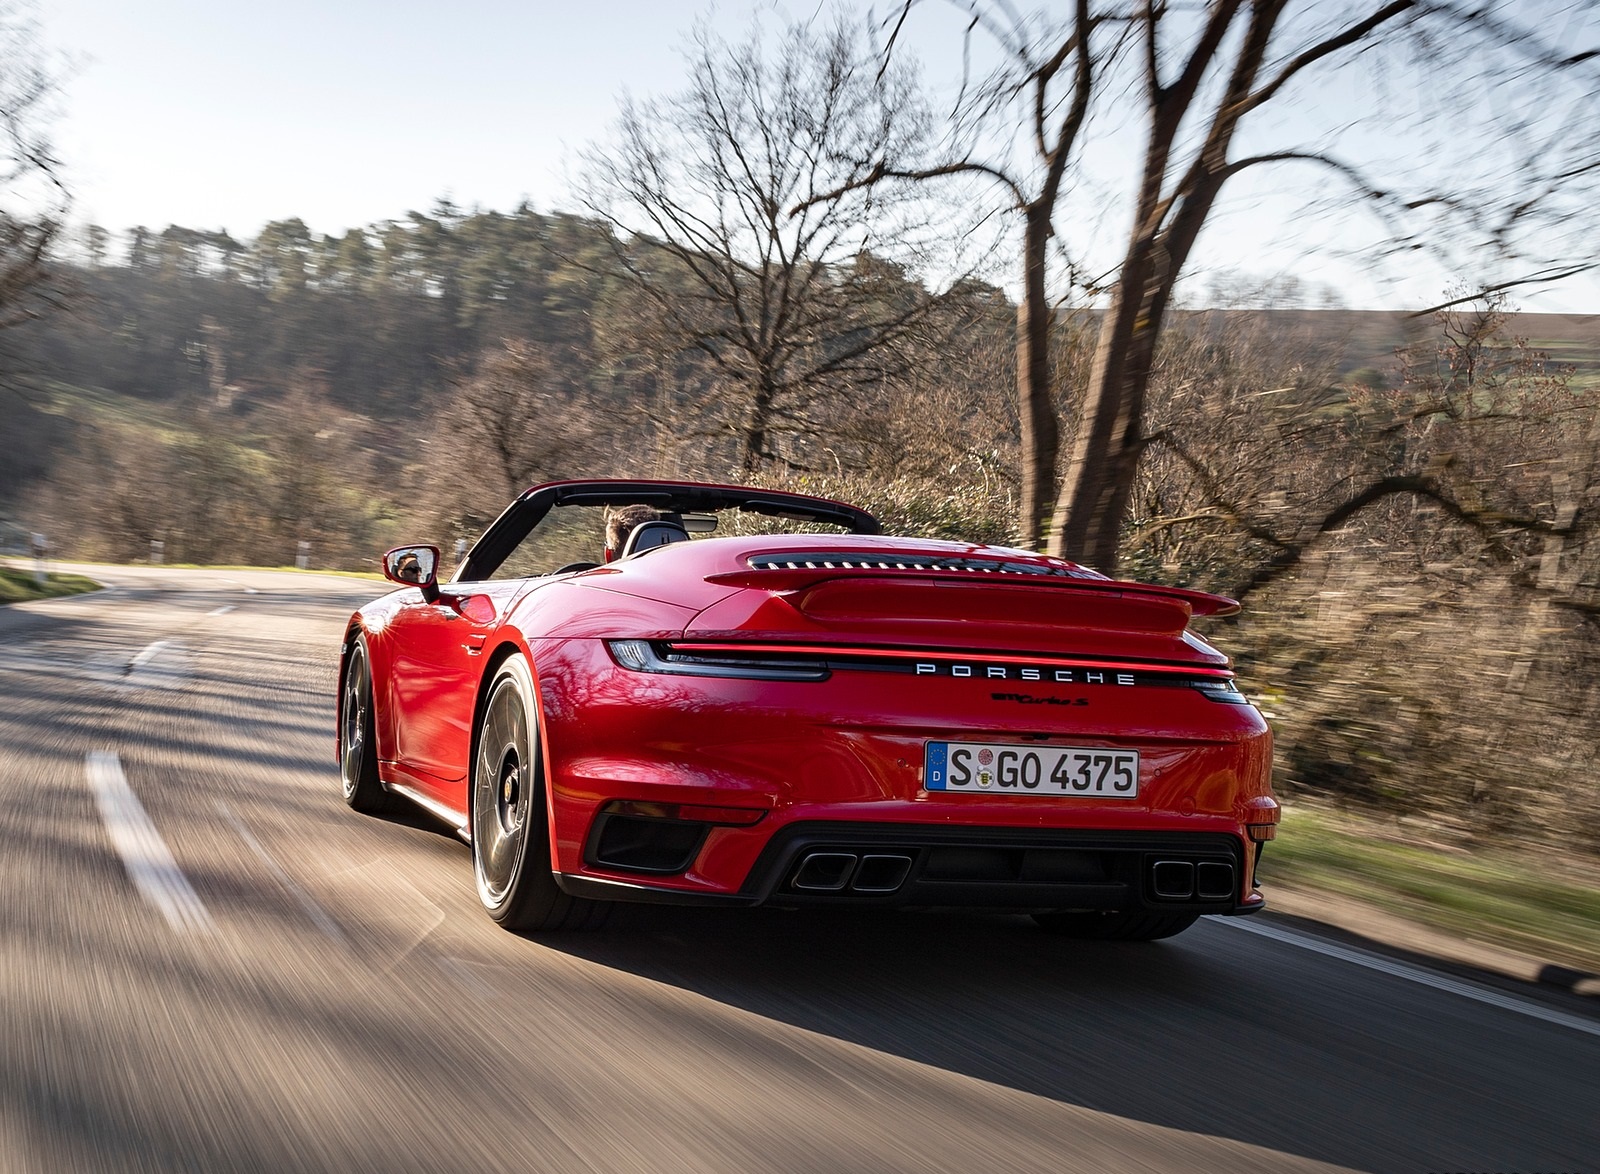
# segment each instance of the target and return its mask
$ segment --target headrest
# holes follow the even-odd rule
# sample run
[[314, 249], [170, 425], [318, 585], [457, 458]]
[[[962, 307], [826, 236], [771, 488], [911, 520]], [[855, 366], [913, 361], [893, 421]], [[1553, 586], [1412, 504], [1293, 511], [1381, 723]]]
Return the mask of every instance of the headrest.
[[680, 523], [657, 519], [641, 523], [632, 530], [623, 546], [620, 557], [624, 557], [676, 542], [689, 540], [689, 534]]

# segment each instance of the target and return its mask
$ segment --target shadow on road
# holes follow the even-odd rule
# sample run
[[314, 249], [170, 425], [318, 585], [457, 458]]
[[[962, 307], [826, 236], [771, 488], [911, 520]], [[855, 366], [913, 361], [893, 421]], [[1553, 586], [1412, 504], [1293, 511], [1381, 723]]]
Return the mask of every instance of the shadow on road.
[[[787, 912], [776, 910], [698, 910], [624, 906], [604, 933], [541, 938], [540, 944], [811, 1031], [1021, 1091], [1141, 1121], [1370, 1170], [1431, 1168], [1452, 1157], [1527, 1159], [1600, 1153], [1600, 1135], [1587, 1108], [1596, 1092], [1585, 1040], [1535, 1026], [1529, 1030], [1507, 1015], [1476, 1028], [1477, 1008], [1404, 987], [1279, 949], [1207, 919], [1181, 938], [1149, 944], [1071, 942], [1041, 933], [1027, 917], [950, 911]], [[1503, 1105], [1509, 1081], [1528, 1114], [1514, 1121]]]

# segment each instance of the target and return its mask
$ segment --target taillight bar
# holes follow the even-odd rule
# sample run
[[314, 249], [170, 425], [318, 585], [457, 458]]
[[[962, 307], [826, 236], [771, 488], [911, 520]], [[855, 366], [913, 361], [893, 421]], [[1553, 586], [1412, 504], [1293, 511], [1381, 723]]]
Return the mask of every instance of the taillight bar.
[[[717, 677], [757, 680], [792, 681], [824, 681], [832, 674], [827, 666], [805, 662], [787, 662], [777, 659], [697, 658], [694, 652], [679, 653], [669, 644], [657, 645], [649, 641], [629, 639], [606, 641], [613, 658], [623, 667], [634, 671], [669, 675]], [[751, 649], [737, 649], [748, 657]]]
[[1229, 669], [1209, 666], [1002, 653], [994, 654], [953, 650], [931, 651], [914, 651], [851, 646], [749, 643], [745, 644], [681, 641], [673, 641], [668, 648], [691, 655], [701, 653], [794, 655], [833, 658], [882, 658], [919, 661], [937, 660], [942, 661], [957, 660], [999, 665], [1011, 664], [1164, 673], [1188, 677], [1199, 676], [1231, 681], [1235, 674]]
[[627, 639], [605, 641], [614, 660], [623, 668], [644, 673], [773, 681], [826, 681], [837, 671], [871, 671], [913, 675], [926, 679], [1006, 680], [1021, 685], [1155, 686], [1192, 688], [1211, 701], [1242, 705], [1250, 703], [1236, 685], [1232, 671], [1224, 667], [1020, 654], [971, 654], [815, 644], [735, 643], [724, 641], [674, 642]]

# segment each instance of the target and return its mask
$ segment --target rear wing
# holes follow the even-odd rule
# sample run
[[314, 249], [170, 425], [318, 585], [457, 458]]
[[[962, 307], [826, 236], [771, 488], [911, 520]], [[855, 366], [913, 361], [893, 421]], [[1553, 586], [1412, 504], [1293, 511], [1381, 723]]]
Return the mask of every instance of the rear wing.
[[1110, 597], [1139, 597], [1181, 604], [1192, 616], [1224, 616], [1238, 613], [1242, 608], [1237, 600], [1196, 590], [1109, 579], [1083, 572], [1013, 560], [931, 558], [921, 561], [904, 555], [882, 558], [859, 554], [827, 556], [787, 554], [751, 557], [751, 569], [710, 575], [706, 581], [723, 586], [763, 590], [784, 595], [801, 593], [821, 585], [842, 580], [875, 580], [927, 585], [969, 584], [1000, 588], [1042, 588]]

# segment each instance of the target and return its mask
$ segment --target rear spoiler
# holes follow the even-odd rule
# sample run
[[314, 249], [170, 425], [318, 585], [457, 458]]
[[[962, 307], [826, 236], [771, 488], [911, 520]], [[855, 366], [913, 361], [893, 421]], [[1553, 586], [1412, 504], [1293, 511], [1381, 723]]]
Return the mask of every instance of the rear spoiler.
[[1009, 588], [1026, 587], [1097, 593], [1115, 596], [1131, 595], [1175, 601], [1185, 605], [1193, 616], [1225, 616], [1239, 613], [1242, 604], [1231, 598], [1190, 589], [1075, 575], [1017, 572], [989, 573], [954, 570], [913, 570], [894, 568], [787, 567], [770, 569], [752, 569], [708, 575], [705, 581], [722, 586], [763, 590], [778, 594], [800, 593], [827, 582], [866, 579], [939, 586], [962, 585]]

